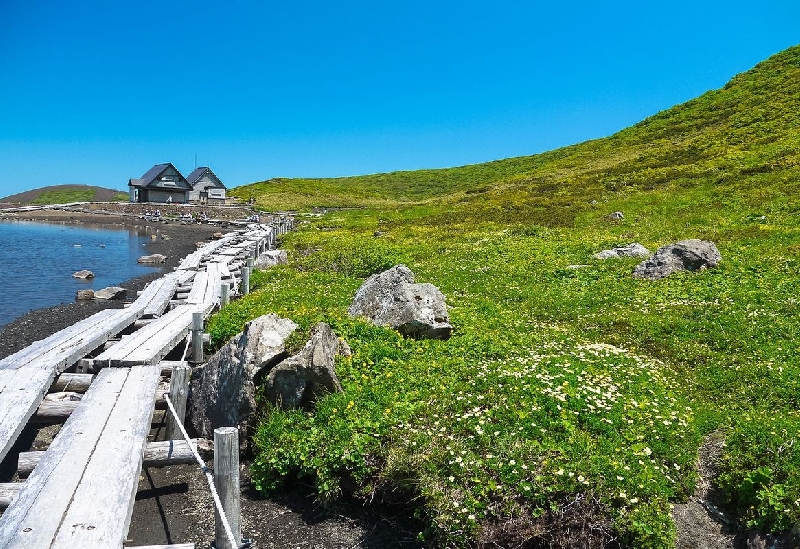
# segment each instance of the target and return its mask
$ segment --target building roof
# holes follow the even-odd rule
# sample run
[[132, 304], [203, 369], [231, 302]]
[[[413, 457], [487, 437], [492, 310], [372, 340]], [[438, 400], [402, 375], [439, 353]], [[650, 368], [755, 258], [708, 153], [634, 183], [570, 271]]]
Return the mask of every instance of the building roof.
[[170, 167], [180, 176], [180, 180], [178, 182], [178, 189], [186, 190], [188, 186], [184, 184], [186, 180], [176, 167], [170, 163], [164, 163], [162, 164], [156, 164], [145, 173], [142, 178], [129, 180], [129, 186], [141, 187], [145, 187], [149, 186], [158, 179]]
[[210, 174], [212, 181], [214, 181], [216, 186], [223, 188], [226, 188], [220, 179], [214, 173], [209, 167], [198, 167], [186, 178], [187, 182], [194, 187], [197, 182], [208, 172]]

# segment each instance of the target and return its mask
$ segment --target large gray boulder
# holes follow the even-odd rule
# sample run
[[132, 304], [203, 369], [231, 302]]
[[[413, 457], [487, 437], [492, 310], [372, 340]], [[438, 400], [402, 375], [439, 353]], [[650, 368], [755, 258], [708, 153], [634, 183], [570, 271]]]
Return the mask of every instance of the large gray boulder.
[[370, 277], [359, 288], [349, 309], [349, 316], [354, 317], [364, 316], [377, 325], [389, 326], [406, 336], [414, 338], [449, 339], [452, 330], [444, 296], [436, 286], [428, 283], [416, 284], [411, 270], [404, 265], [396, 265], [388, 270]]
[[256, 409], [256, 386], [267, 370], [287, 357], [285, 342], [298, 326], [292, 321], [273, 314], [268, 314], [255, 319], [245, 325], [243, 332], [234, 337], [201, 368], [195, 369], [190, 386], [189, 418], [199, 436], [211, 438], [215, 428], [225, 426], [238, 426], [245, 436], [253, 426], [253, 415]]
[[275, 266], [279, 264], [283, 264], [287, 263], [287, 255], [285, 250], [272, 250], [263, 252], [254, 262], [254, 267], [261, 269], [267, 269]]
[[636, 266], [633, 272], [633, 277], [651, 280], [658, 280], [679, 271], [694, 271], [716, 267], [721, 260], [721, 255], [714, 242], [696, 239], [689, 239], [660, 247], [653, 256]]
[[320, 395], [333, 392], [341, 392], [342, 388], [335, 372], [335, 359], [337, 355], [349, 353], [349, 348], [339, 339], [327, 323], [318, 323], [312, 330], [312, 337], [299, 353], [285, 360], [270, 370], [267, 376], [265, 386], [267, 398], [275, 405], [286, 409], [293, 408], [309, 409]]
[[594, 254], [593, 258], [601, 260], [624, 257], [647, 257], [651, 255], [651, 252], [645, 247], [639, 243], [632, 243], [626, 246], [618, 247], [607, 250], [603, 250]]

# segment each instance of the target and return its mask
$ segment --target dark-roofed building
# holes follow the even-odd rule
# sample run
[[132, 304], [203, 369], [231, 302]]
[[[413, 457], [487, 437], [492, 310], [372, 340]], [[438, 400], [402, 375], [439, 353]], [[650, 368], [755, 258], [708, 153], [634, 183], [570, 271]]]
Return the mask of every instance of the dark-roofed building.
[[130, 202], [175, 203], [187, 203], [189, 193], [193, 188], [178, 170], [170, 163], [156, 164], [139, 179], [129, 179]]
[[206, 167], [198, 167], [186, 178], [192, 189], [189, 194], [189, 201], [192, 202], [214, 204], [224, 204], [226, 199], [226, 187], [210, 168]]

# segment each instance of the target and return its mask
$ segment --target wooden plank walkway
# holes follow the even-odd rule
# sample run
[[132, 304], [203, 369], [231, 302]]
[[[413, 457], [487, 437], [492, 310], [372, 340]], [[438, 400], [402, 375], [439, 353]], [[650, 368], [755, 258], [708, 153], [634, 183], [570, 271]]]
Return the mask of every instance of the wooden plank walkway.
[[138, 310], [110, 309], [102, 311], [16, 353], [0, 361], [0, 461], [4, 458], [39, 405], [55, 377], [78, 360], [104, 343], [112, 336], [130, 325], [142, 314]]
[[[102, 368], [80, 402], [70, 403], [74, 410], [46, 453], [36, 456], [41, 459], [26, 483], [0, 484], [0, 507], [9, 505], [0, 518], [0, 549], [63, 547], [122, 547], [127, 531], [156, 398], [159, 375], [168, 364], [161, 360], [189, 333], [195, 311], [207, 316], [220, 303], [222, 279], [236, 288], [244, 260], [255, 251], [260, 251], [272, 236], [271, 230], [238, 231], [207, 245], [185, 259], [180, 268], [147, 286], [127, 309], [104, 310], [0, 361], [0, 459], [6, 455], [58, 375], [145, 315], [153, 319], [95, 357], [83, 360], [117, 368]], [[193, 282], [185, 302], [167, 311], [179, 287], [184, 296], [186, 283]], [[192, 547], [188, 544], [168, 547]]]
[[125, 539], [130, 520], [144, 448], [152, 417], [156, 389], [161, 369], [160, 365], [103, 369], [73, 414], [69, 418], [36, 468], [0, 519], [0, 548], [95, 548], [121, 547]]

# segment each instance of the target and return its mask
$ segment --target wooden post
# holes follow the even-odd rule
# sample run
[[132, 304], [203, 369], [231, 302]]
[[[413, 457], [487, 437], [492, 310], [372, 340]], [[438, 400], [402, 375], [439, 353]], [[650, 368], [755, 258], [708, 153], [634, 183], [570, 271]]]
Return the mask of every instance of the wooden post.
[[251, 273], [254, 265], [254, 260], [253, 256], [251, 256], [247, 258], [247, 265], [246, 263], [247, 268], [251, 270]]
[[[241, 542], [240, 499], [239, 472], [239, 454], [238, 429], [234, 427], [222, 427], [214, 430], [214, 483], [234, 537], [237, 542]], [[215, 543], [217, 549], [237, 549], [231, 546], [219, 513], [215, 510]]]
[[166, 429], [166, 440], [173, 440], [182, 438], [177, 422], [183, 423], [185, 416], [191, 367], [185, 364], [174, 368], [171, 376], [169, 396], [178, 417], [177, 420], [171, 413], [167, 415]]
[[230, 283], [221, 283], [221, 291], [220, 302], [221, 306], [229, 305], [230, 297]]
[[201, 363], [204, 361], [203, 350], [203, 316], [202, 312], [194, 312], [192, 315], [192, 358], [194, 363]]
[[242, 275], [242, 295], [248, 295], [250, 292], [250, 269], [247, 267], [242, 267], [241, 273]]

